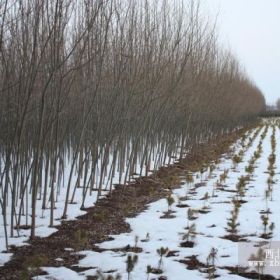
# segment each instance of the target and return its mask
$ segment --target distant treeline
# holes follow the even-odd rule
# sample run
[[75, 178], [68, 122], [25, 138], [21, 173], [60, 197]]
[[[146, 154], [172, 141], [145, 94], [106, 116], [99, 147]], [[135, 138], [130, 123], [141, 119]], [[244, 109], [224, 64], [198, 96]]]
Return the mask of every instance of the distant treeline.
[[[251, 81], [230, 51], [219, 48], [214, 24], [205, 20], [199, 7], [199, 1], [153, 0], [82, 0], [3, 0], [0, 4], [0, 169], [0, 202], [6, 234], [13, 236], [16, 224], [31, 224], [31, 237], [35, 237], [36, 206], [50, 211], [50, 226], [53, 225], [55, 206], [57, 199], [65, 199], [63, 218], [67, 217], [68, 203], [74, 201], [77, 187], [83, 187], [83, 208], [85, 198], [97, 190], [99, 196], [103, 188], [110, 190], [117, 176], [118, 183], [127, 183], [136, 172], [144, 176], [150, 170], [170, 162], [170, 158], [183, 156], [189, 148], [218, 134], [227, 132], [254, 120], [264, 108], [265, 101], [261, 92]], [[60, 188], [67, 188], [65, 198], [59, 198]], [[31, 206], [31, 222], [28, 212]]]
[[280, 117], [280, 110], [266, 110], [260, 113], [260, 116], [265, 118], [268, 117], [266, 118], [273, 117]]

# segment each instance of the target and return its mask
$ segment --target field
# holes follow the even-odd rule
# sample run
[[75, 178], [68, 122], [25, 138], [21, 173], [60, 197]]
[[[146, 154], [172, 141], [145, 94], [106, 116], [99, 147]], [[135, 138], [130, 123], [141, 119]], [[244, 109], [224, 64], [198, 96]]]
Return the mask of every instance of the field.
[[[127, 231], [117, 235], [112, 234], [106, 241], [94, 244], [91, 250], [80, 250], [79, 248], [87, 248], [86, 242], [91, 242], [88, 233], [77, 230], [77, 247], [63, 248], [71, 255], [75, 255], [78, 263], [64, 266], [64, 259], [57, 255], [55, 266], [42, 267], [43, 275], [33, 277], [37, 279], [100, 279], [209, 279], [275, 279], [270, 267], [254, 267], [248, 268], [248, 262], [252, 256], [252, 250], [248, 249], [253, 244], [261, 244], [271, 247], [274, 241], [280, 240], [279, 218], [280, 213], [279, 204], [280, 191], [278, 187], [280, 158], [276, 156], [280, 153], [280, 119], [265, 119], [257, 126], [246, 131], [235, 143], [230, 146], [229, 150], [214, 161], [201, 165], [198, 172], [192, 172], [185, 169], [180, 172], [176, 183], [173, 177], [165, 191], [165, 197], [148, 204], [146, 208], [134, 217], [125, 218], [129, 226]], [[238, 252], [244, 257], [243, 264]], [[81, 213], [73, 211], [73, 216]], [[39, 260], [38, 266], [35, 270], [41, 265]]]

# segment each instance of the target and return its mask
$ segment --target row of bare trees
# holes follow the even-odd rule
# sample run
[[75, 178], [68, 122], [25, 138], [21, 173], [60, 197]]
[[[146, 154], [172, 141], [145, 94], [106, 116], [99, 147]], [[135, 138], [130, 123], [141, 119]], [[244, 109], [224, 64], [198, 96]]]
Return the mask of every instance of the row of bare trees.
[[254, 119], [264, 106], [264, 98], [256, 86], [252, 83], [231, 53], [219, 47], [214, 25], [202, 19], [198, 1], [157, 0], [80, 0], [1, 0], [0, 5], [0, 161], [0, 199], [3, 229], [8, 247], [8, 237], [14, 235], [22, 225], [31, 227], [31, 238], [35, 237], [36, 217], [39, 208], [49, 211], [49, 226], [53, 226], [56, 215], [56, 204], [63, 199], [64, 208], [60, 218], [67, 218], [69, 204], [79, 200], [83, 209], [88, 196], [94, 196], [97, 200], [104, 190], [111, 191], [113, 185], [129, 182], [135, 174], [146, 175], [152, 170], [171, 162], [173, 157], [183, 157], [189, 148], [218, 134], [227, 132]]

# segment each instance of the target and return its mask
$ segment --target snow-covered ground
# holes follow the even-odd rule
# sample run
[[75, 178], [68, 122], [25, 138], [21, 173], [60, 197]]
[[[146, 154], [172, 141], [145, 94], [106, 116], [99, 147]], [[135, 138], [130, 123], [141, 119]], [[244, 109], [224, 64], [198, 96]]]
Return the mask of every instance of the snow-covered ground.
[[[104, 242], [98, 245], [104, 251], [100, 252], [88, 251], [78, 252], [84, 256], [78, 265], [86, 270], [79, 273], [65, 267], [44, 267], [43, 270], [47, 272], [48, 276], [39, 276], [38, 279], [51, 279], [49, 277], [59, 280], [74, 279], [85, 279], [89, 276], [96, 275], [98, 269], [105, 275], [115, 275], [120, 274], [123, 280], [127, 278], [127, 255], [138, 255], [138, 260], [131, 274], [129, 279], [156, 279], [162, 275], [169, 279], [181, 280], [190, 279], [195, 280], [209, 277], [205, 269], [187, 269], [186, 264], [179, 262], [194, 255], [201, 263], [206, 264], [211, 248], [217, 249], [217, 255], [215, 261], [217, 279], [245, 279], [245, 278], [231, 273], [224, 267], [235, 267], [238, 263], [238, 243], [223, 237], [229, 234], [227, 223], [233, 208], [232, 198], [236, 195], [235, 191], [239, 177], [248, 175], [245, 168], [257, 149], [260, 142], [262, 146], [261, 156], [255, 162], [255, 168], [250, 180], [247, 184], [243, 200], [248, 201], [240, 206], [238, 218], [238, 235], [246, 239], [246, 242], [268, 241], [260, 237], [264, 230], [260, 212], [270, 208], [269, 223], [273, 222], [275, 226], [272, 239], [267, 242], [280, 240], [280, 206], [279, 202], [280, 188], [276, 185], [279, 180], [280, 155], [280, 132], [277, 126], [275, 130], [276, 146], [275, 153], [276, 157], [274, 182], [272, 199], [265, 200], [265, 192], [269, 175], [267, 171], [268, 165], [268, 159], [272, 151], [271, 144], [272, 127], [270, 125], [264, 139], [260, 139], [266, 128], [261, 129], [249, 146], [249, 139], [255, 134], [256, 130], [251, 132], [243, 143], [239, 141], [233, 145], [234, 153], [229, 155], [222, 155], [221, 160], [212, 173], [208, 170], [203, 175], [203, 186], [195, 188], [195, 192], [190, 191], [196, 183], [201, 183], [200, 174], [194, 174], [195, 182], [190, 184], [185, 183], [182, 187], [173, 191], [172, 195], [176, 202], [172, 206], [174, 218], [165, 219], [160, 217], [167, 211], [167, 199], [162, 199], [149, 205], [148, 209], [136, 217], [127, 219], [131, 227], [132, 232], [112, 236], [113, 240]], [[180, 245], [187, 226], [195, 223], [195, 233], [192, 239], [195, 245], [191, 248], [187, 248]], [[147, 266], [158, 269], [160, 257], [158, 251], [162, 246], [173, 252], [172, 256], [164, 256], [160, 268], [163, 273], [158, 275], [151, 273], [147, 275]], [[229, 170], [227, 178], [224, 183], [224, 190], [217, 188], [216, 184], [224, 170]], [[243, 161], [233, 168], [232, 155], [237, 155], [242, 148], [244, 152]], [[139, 253], [127, 252], [122, 249], [128, 245], [134, 247], [137, 239], [137, 246], [143, 250]], [[190, 208], [195, 211], [196, 220], [188, 221], [186, 211]], [[185, 208], [178, 207], [180, 198], [187, 196], [188, 200], [180, 202], [189, 206]], [[208, 208], [207, 214], [196, 212], [204, 208]], [[201, 199], [208, 193], [209, 198], [205, 200]], [[249, 252], [240, 252], [244, 254]]]
[[[262, 149], [261, 156], [256, 161], [254, 171], [247, 185], [243, 200], [248, 201], [240, 205], [238, 217], [238, 235], [248, 242], [268, 241], [259, 236], [264, 232], [260, 212], [270, 208], [269, 224], [274, 223], [273, 237], [269, 241], [280, 241], [280, 222], [279, 218], [280, 206], [279, 202], [280, 190], [276, 185], [280, 178], [280, 131], [277, 125], [275, 130], [276, 146], [275, 152], [276, 157], [274, 182], [272, 199], [265, 199], [265, 192], [267, 188], [268, 170], [268, 159], [272, 152], [271, 139], [273, 129], [271, 124], [266, 131], [265, 127], [248, 131], [245, 138], [236, 142], [231, 148], [232, 153], [221, 155], [220, 162], [212, 165], [216, 167], [211, 173], [209, 168], [201, 176], [200, 172], [193, 174], [194, 182], [189, 184], [182, 176], [183, 185], [179, 188], [172, 191], [172, 196], [176, 202], [171, 205], [173, 218], [161, 218], [168, 208], [167, 200], [163, 199], [150, 204], [146, 210], [136, 217], [127, 219], [131, 227], [132, 232], [112, 236], [113, 240], [98, 244], [102, 252], [87, 251], [79, 252], [83, 257], [77, 265], [83, 268], [79, 273], [63, 266], [59, 267], [46, 267], [42, 268], [49, 275], [34, 277], [41, 280], [52, 279], [62, 280], [75, 279], [85, 279], [89, 276], [95, 276], [99, 270], [104, 276], [121, 274], [122, 279], [127, 279], [127, 257], [137, 255], [138, 260], [130, 275], [130, 279], [158, 279], [161, 275], [169, 279], [204, 279], [209, 277], [205, 268], [188, 269], [186, 264], [181, 262], [194, 255], [201, 264], [206, 264], [211, 248], [217, 249], [217, 255], [215, 261], [217, 279], [245, 279], [243, 277], [232, 274], [224, 267], [235, 267], [238, 263], [239, 254], [249, 253], [238, 251], [239, 243], [223, 238], [229, 234], [227, 224], [234, 206], [232, 201], [236, 194], [236, 186], [240, 177], [248, 175], [246, 167], [261, 143]], [[49, 210], [42, 211], [41, 207], [38, 203], [36, 235], [41, 236], [47, 236], [54, 232], [56, 228], [49, 228]], [[56, 202], [55, 224], [59, 226], [64, 204], [65, 189], [61, 188], [60, 199]], [[18, 246], [25, 245], [29, 237], [29, 230], [19, 230], [19, 237], [9, 238], [9, 243]], [[195, 233], [191, 233], [190, 241], [194, 242], [193, 248], [182, 247], [183, 237], [188, 231], [187, 226], [195, 225]], [[11, 254], [2, 252], [5, 248], [3, 232], [0, 232], [0, 266], [10, 259]], [[72, 219], [84, 213], [80, 208], [80, 203], [69, 205], [68, 219]], [[137, 239], [137, 245], [142, 251], [137, 253], [125, 251], [124, 248], [128, 245], [134, 247]], [[159, 265], [160, 256], [157, 251], [163, 247], [173, 254], [163, 256], [161, 265]], [[239, 155], [240, 151], [244, 151], [241, 162], [234, 168], [233, 159], [234, 155]], [[223, 189], [216, 186], [225, 170], [229, 170], [226, 180], [222, 183]], [[92, 206], [96, 198], [94, 193], [86, 198], [85, 206]], [[160, 268], [163, 272], [159, 274], [151, 273], [147, 274], [147, 265], [155, 269]], [[193, 209], [196, 219], [188, 221], [187, 215], [188, 209]], [[78, 188], [75, 199], [79, 203], [82, 199], [82, 189]], [[180, 207], [180, 204], [188, 204], [186, 208]], [[264, 139], [260, 136], [266, 132]], [[210, 197], [205, 200], [205, 195]], [[187, 200], [181, 200], [187, 196]]]

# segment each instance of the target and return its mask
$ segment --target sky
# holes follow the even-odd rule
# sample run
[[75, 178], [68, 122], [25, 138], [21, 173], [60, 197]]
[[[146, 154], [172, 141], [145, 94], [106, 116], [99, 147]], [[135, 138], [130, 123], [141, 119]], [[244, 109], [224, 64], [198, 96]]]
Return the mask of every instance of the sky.
[[213, 20], [217, 17], [217, 28], [220, 39], [223, 45], [230, 48], [237, 57], [240, 62], [245, 68], [249, 76], [255, 83], [263, 93], [268, 104], [273, 105], [280, 96], [280, 0], [201, 0], [201, 3]]

